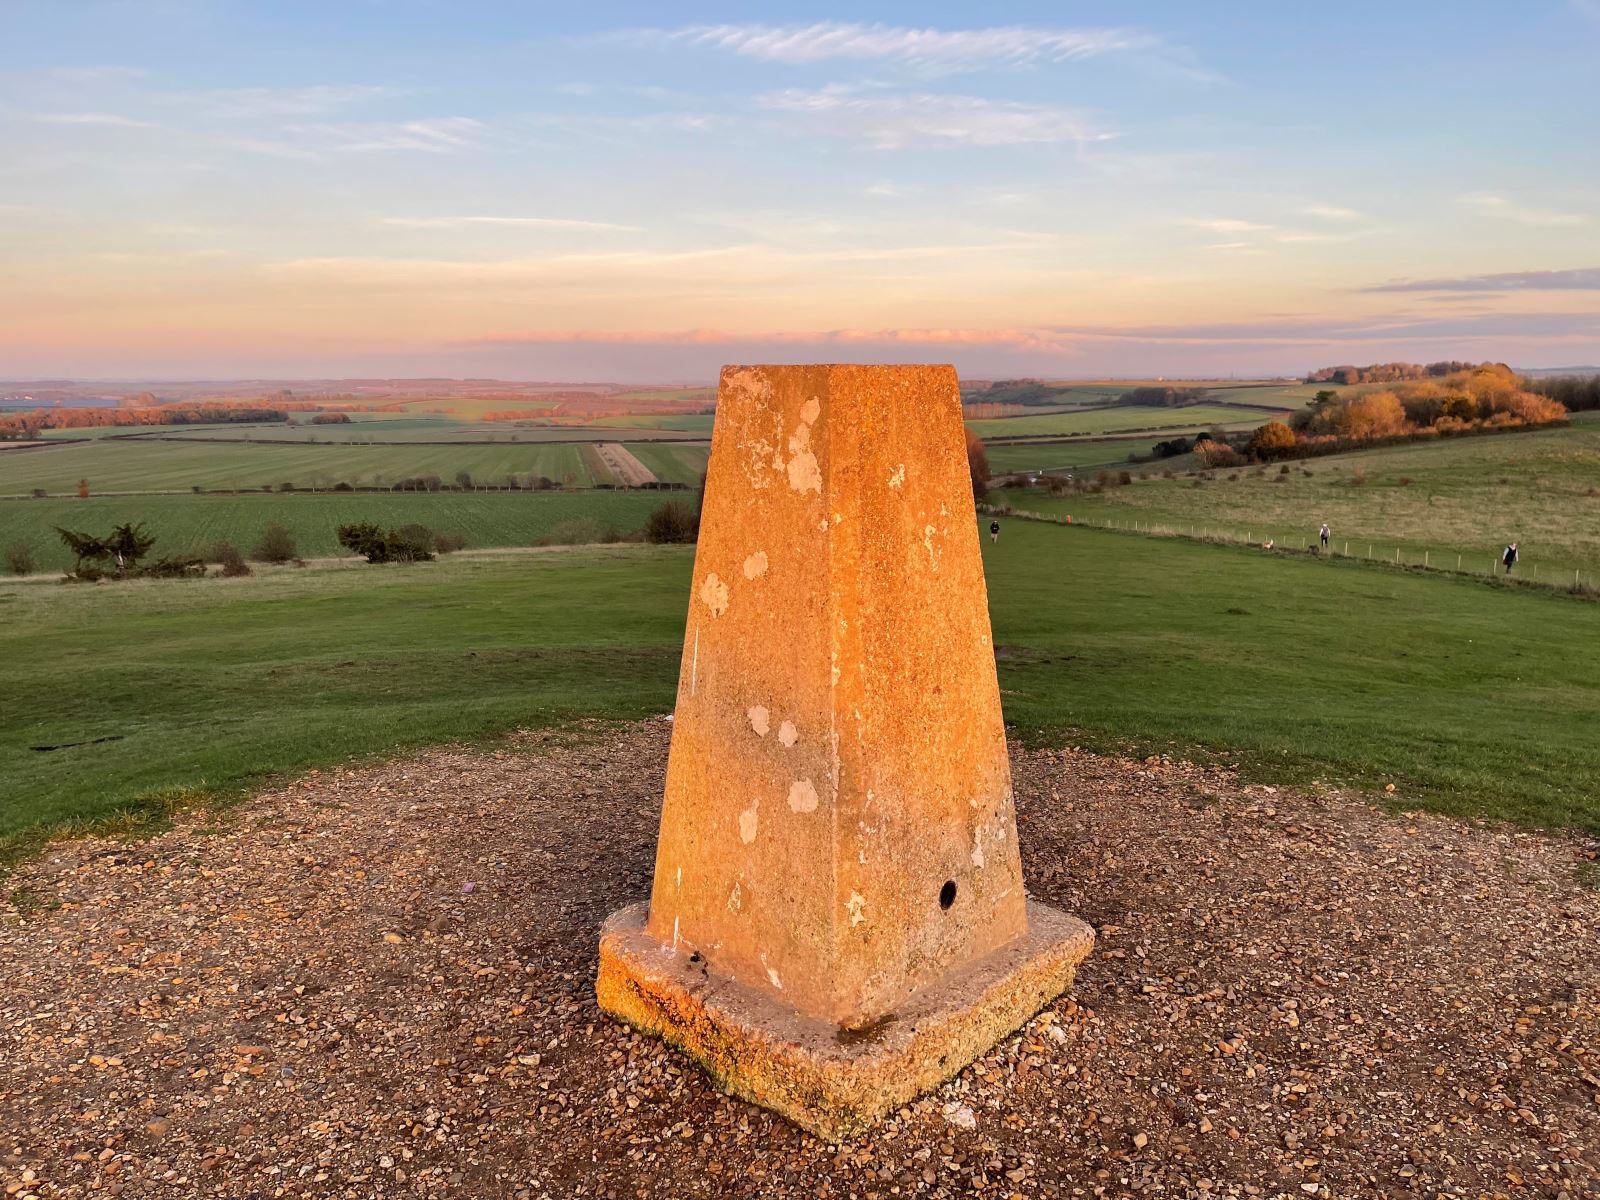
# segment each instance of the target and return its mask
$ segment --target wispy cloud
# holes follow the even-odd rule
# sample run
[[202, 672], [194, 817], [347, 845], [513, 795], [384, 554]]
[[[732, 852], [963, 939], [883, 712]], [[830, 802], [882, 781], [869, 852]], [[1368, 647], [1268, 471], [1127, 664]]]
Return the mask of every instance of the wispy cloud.
[[164, 98], [224, 118], [255, 119], [315, 115], [351, 105], [404, 95], [405, 90], [386, 86], [354, 84], [318, 85], [295, 88], [265, 88], [257, 87], [167, 94]]
[[997, 146], [1045, 143], [1104, 141], [1117, 135], [1096, 129], [1085, 115], [1074, 111], [960, 95], [899, 93], [860, 93], [841, 86], [812, 91], [791, 88], [757, 98], [764, 109], [799, 115], [819, 133], [850, 139], [878, 149], [948, 145]]
[[1186, 218], [1182, 223], [1188, 226], [1219, 234], [1238, 234], [1270, 231], [1276, 227], [1269, 224], [1235, 218]]
[[1568, 227], [1588, 224], [1588, 217], [1580, 213], [1569, 213], [1522, 206], [1500, 195], [1484, 193], [1458, 197], [1460, 203], [1484, 215], [1496, 217], [1522, 224], [1539, 227]]
[[75, 113], [43, 113], [32, 116], [35, 121], [48, 124], [143, 129], [156, 128], [153, 124], [118, 114], [97, 112], [79, 112]]
[[888, 60], [916, 67], [952, 71], [1064, 61], [1154, 45], [1152, 38], [1118, 29], [1054, 29], [1007, 26], [965, 30], [952, 30], [827, 21], [804, 25], [726, 24], [690, 26], [674, 30], [638, 30], [626, 35], [637, 41], [716, 47], [752, 59], [798, 65], [840, 60]]
[[[1322, 229], [1306, 230], [1249, 220], [1230, 218], [1186, 218], [1182, 224], [1214, 234], [1255, 240], [1233, 240], [1211, 244], [1206, 248], [1233, 250], [1270, 243], [1285, 245], [1348, 241], [1367, 236], [1373, 232], [1372, 228], [1344, 229], [1333, 231]], [[1350, 210], [1338, 210], [1342, 214], [1348, 212], [1352, 218], [1359, 215]]]
[[328, 150], [343, 152], [419, 151], [431, 153], [444, 153], [478, 146], [487, 126], [475, 119], [466, 117], [444, 117], [397, 122], [323, 124], [289, 127], [291, 133], [308, 134], [321, 139]]
[[619, 36], [635, 44], [711, 47], [761, 61], [799, 66], [841, 61], [889, 63], [923, 74], [943, 74], [1055, 64], [1115, 53], [1137, 54], [1158, 67], [1199, 81], [1214, 82], [1219, 77], [1197, 64], [1191, 52], [1149, 33], [1119, 28], [1059, 28], [1012, 25], [965, 29], [946, 29], [852, 22], [826, 21], [805, 24], [776, 25], [755, 23], [693, 25], [675, 29], [641, 29], [628, 31]]
[[1600, 291], [1600, 267], [1501, 273], [1462, 277], [1396, 281], [1361, 289], [1367, 292], [1436, 292], [1568, 291]]
[[843, 329], [739, 333], [713, 329], [695, 329], [676, 331], [546, 331], [471, 339], [458, 345], [508, 345], [580, 342], [613, 345], [769, 345], [965, 347], [1003, 347], [1061, 353], [1072, 350], [1071, 342], [1052, 329], [1017, 327], [1013, 328], [915, 328]]
[[518, 227], [576, 231], [621, 232], [642, 232], [641, 226], [576, 219], [524, 216], [448, 216], [444, 217], [381, 217], [379, 223], [387, 226], [415, 229], [448, 229], [478, 226]]
[[1316, 204], [1304, 207], [1301, 212], [1305, 215], [1331, 221], [1343, 221], [1359, 219], [1362, 214], [1355, 210], [1347, 207], [1331, 205]]

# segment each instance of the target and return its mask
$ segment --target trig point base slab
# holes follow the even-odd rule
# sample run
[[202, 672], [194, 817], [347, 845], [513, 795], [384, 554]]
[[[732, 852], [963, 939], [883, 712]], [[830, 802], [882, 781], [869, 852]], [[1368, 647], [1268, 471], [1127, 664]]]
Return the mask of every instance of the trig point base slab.
[[703, 959], [663, 946], [645, 931], [646, 904], [616, 912], [603, 926], [597, 993], [602, 1008], [642, 1031], [659, 1037], [700, 1063], [723, 1090], [773, 1110], [820, 1137], [836, 1142], [855, 1134], [923, 1092], [947, 1080], [1025, 1022], [1071, 985], [1078, 964], [1092, 948], [1093, 934], [1084, 922], [1041, 904], [1028, 903], [1029, 932], [990, 955], [924, 989], [899, 1011], [862, 1030], [851, 1032], [783, 1005], [765, 992], [711, 974]]
[[650, 903], [616, 913], [603, 932], [597, 993], [602, 1008], [676, 1045], [705, 1065], [723, 1086], [830, 1138], [847, 1134], [956, 1072], [1066, 988], [1093, 938], [1085, 924], [1025, 900], [958, 386], [952, 367], [726, 367], [722, 377], [696, 557]]

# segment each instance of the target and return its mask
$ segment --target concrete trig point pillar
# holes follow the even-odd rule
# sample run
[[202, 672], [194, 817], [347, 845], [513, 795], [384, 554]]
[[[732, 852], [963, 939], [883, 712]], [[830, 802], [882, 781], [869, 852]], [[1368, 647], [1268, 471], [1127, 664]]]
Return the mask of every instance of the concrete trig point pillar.
[[1025, 898], [955, 370], [942, 366], [729, 366], [722, 375], [682, 663], [651, 900], [613, 914], [602, 933], [597, 994], [603, 1009], [671, 1043], [704, 1065], [721, 1086], [830, 1139], [845, 1136], [962, 1069], [1066, 988], [1094, 939], [1083, 922]]

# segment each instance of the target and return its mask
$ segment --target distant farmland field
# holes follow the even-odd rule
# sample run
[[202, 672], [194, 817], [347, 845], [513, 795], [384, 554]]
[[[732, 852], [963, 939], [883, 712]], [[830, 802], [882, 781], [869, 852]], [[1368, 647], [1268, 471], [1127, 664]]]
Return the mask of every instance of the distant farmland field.
[[38, 487], [54, 494], [73, 494], [80, 479], [88, 480], [92, 492], [168, 491], [254, 489], [290, 482], [298, 488], [326, 488], [342, 480], [356, 486], [388, 486], [405, 477], [433, 474], [448, 482], [464, 470], [479, 484], [501, 485], [510, 476], [542, 475], [559, 483], [570, 477], [575, 486], [589, 486], [597, 481], [580, 444], [535, 441], [440, 445], [392, 442], [374, 444], [219, 441], [199, 436], [174, 440], [114, 439], [36, 449], [0, 451], [0, 495], [26, 495]]
[[679, 483], [697, 487], [705, 473], [709, 456], [709, 446], [704, 444], [675, 445], [660, 443], [629, 443], [626, 447], [663, 482]]
[[713, 428], [714, 415], [707, 413], [687, 413], [680, 415], [651, 414], [608, 416], [594, 419], [590, 424], [597, 427], [612, 428], [660, 429], [695, 433], [708, 436]]
[[419, 522], [439, 532], [463, 533], [471, 547], [527, 546], [565, 522], [593, 519], [626, 532], [641, 529], [650, 510], [672, 496], [658, 493], [589, 491], [574, 493], [358, 493], [216, 496], [167, 495], [0, 500], [0, 549], [22, 540], [32, 546], [41, 571], [63, 571], [73, 563], [52, 527], [103, 532], [123, 521], [143, 522], [158, 538], [154, 554], [200, 551], [219, 539], [230, 539], [247, 554], [267, 523], [275, 520], [294, 532], [302, 557], [341, 554], [334, 532], [341, 523], [367, 520], [390, 527]]
[[[1336, 552], [1349, 542], [1352, 555], [1401, 551], [1404, 561], [1420, 560], [1426, 550], [1433, 566], [1454, 566], [1456, 554], [1478, 571], [1485, 569], [1508, 541], [1519, 541], [1523, 574], [1539, 565], [1545, 579], [1600, 574], [1600, 423], [1580, 422], [1569, 427], [1422, 442], [1288, 464], [1286, 473], [1278, 466], [1215, 471], [1211, 480], [1153, 478], [1093, 495], [1052, 496], [1036, 491], [1005, 494], [1016, 507], [1097, 520], [1139, 521], [1186, 529], [1191, 525], [1274, 539], [1282, 546], [1304, 546], [1312, 541], [1321, 522], [1330, 523]], [[1055, 451], [1054, 447], [990, 448], [992, 467], [997, 450]], [[1172, 464], [1159, 462], [1131, 468], [1136, 473], [1158, 471]]]
[[1128, 430], [1206, 428], [1212, 425], [1246, 427], [1264, 422], [1270, 416], [1259, 411], [1216, 405], [1197, 405], [1188, 407], [1122, 406], [1075, 413], [1071, 412], [969, 421], [967, 426], [984, 439], [1032, 436], [1095, 435]]
[[1020, 445], [988, 445], [986, 454], [993, 475], [1018, 473], [1075, 471], [1122, 466], [1134, 471], [1160, 470], [1170, 465], [1166, 462], [1135, 464], [1128, 463], [1129, 455], [1148, 455], [1157, 442], [1168, 435], [1097, 441], [1064, 439], [1057, 441]]

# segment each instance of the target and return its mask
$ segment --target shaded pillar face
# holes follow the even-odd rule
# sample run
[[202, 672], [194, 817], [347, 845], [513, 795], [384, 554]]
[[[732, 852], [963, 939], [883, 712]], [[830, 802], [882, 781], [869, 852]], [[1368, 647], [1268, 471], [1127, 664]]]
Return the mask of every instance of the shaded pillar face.
[[921, 988], [1024, 934], [1027, 925], [1004, 736], [955, 371], [951, 367], [756, 366], [723, 371], [694, 575], [648, 924], [649, 935], [808, 1016], [856, 1029], [890, 1014]]

